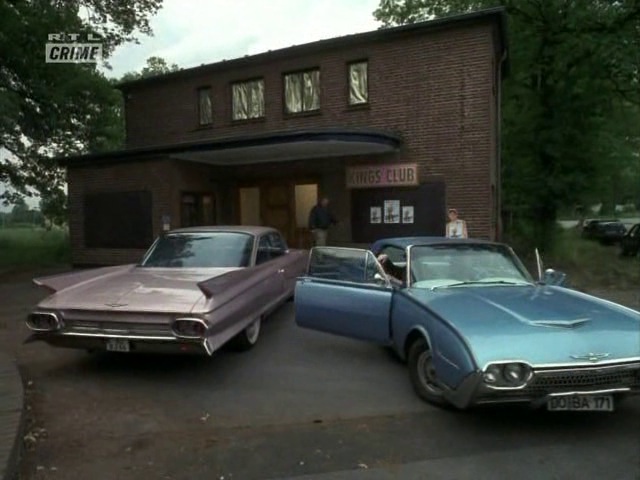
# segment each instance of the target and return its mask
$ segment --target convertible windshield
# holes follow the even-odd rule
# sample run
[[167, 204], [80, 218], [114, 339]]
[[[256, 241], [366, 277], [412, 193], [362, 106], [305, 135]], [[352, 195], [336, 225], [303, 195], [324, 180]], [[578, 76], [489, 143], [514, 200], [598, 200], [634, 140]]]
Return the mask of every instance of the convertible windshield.
[[410, 267], [412, 286], [419, 288], [438, 288], [464, 286], [493, 285], [519, 285], [533, 283], [532, 278], [518, 259], [509, 249], [501, 245], [483, 244], [462, 244], [452, 245], [413, 246], [410, 250]]
[[140, 266], [145, 267], [182, 268], [248, 267], [250, 262], [254, 238], [250, 234], [230, 232], [208, 232], [206, 233], [181, 233], [169, 234], [158, 239], [145, 256]]

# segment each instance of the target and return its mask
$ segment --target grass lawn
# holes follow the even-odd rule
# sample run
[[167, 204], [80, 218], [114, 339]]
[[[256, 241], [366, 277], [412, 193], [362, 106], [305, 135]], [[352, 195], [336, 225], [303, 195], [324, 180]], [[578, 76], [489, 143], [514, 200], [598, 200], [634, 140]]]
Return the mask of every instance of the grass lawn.
[[542, 256], [546, 268], [553, 268], [567, 273], [570, 284], [576, 288], [585, 289], [602, 289], [640, 290], [640, 257], [620, 257], [619, 245], [605, 246], [596, 241], [581, 239], [578, 230], [573, 228], [560, 231], [553, 254]]
[[0, 228], [0, 271], [17, 269], [44, 267], [68, 264], [70, 260], [70, 249], [68, 233], [67, 229], [54, 229], [47, 231], [42, 228]]

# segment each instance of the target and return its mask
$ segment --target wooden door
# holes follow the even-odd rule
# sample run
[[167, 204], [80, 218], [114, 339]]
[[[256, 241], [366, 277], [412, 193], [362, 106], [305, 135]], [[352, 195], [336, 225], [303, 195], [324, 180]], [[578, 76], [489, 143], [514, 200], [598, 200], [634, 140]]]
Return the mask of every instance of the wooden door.
[[266, 184], [261, 189], [261, 214], [263, 225], [272, 227], [278, 229], [285, 238], [288, 244], [293, 244], [294, 240], [293, 237], [294, 223], [295, 219], [293, 214], [291, 184], [283, 182], [282, 184]]

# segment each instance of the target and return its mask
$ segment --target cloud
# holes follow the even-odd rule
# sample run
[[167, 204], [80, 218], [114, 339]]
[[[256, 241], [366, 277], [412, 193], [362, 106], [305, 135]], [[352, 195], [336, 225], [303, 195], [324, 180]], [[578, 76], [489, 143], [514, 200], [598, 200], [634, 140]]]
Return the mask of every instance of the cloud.
[[258, 0], [191, 0], [187, 2], [179, 0], [164, 0], [162, 10], [150, 21], [155, 36], [139, 38], [141, 44], [123, 46], [116, 50], [110, 61], [113, 68], [107, 75], [118, 77], [127, 72], [141, 69], [149, 56], [160, 56], [170, 63], [175, 63], [184, 68], [260, 53], [266, 51], [328, 38], [377, 29], [380, 25], [373, 19], [373, 12], [378, 5], [378, 0], [272, 0], [265, 2]]

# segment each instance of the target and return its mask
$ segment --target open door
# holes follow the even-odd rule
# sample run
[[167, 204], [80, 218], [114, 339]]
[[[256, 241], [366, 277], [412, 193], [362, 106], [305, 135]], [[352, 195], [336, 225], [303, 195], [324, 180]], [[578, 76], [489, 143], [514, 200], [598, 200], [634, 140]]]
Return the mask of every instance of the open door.
[[369, 251], [362, 249], [327, 247], [316, 247], [311, 250], [307, 275], [297, 281], [295, 293], [295, 311], [296, 323], [301, 327], [386, 345], [390, 343], [390, 313], [391, 301], [394, 289], [375, 256]]

